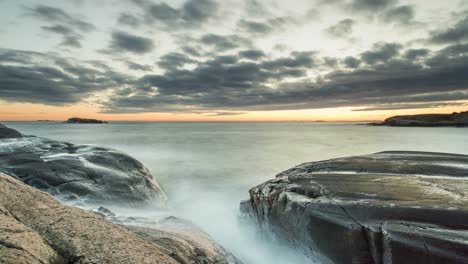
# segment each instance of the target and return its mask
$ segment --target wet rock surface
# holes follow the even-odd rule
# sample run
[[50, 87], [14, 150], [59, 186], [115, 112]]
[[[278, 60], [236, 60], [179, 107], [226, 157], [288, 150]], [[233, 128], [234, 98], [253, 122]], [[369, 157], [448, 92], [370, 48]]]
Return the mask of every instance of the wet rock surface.
[[432, 127], [453, 126], [464, 127], [468, 126], [468, 111], [466, 112], [455, 113], [449, 114], [430, 114], [412, 115], [408, 115], [396, 116], [388, 118], [384, 122], [378, 123], [371, 123], [371, 125], [378, 126], [397, 126], [420, 127]]
[[0, 139], [9, 138], [18, 138], [22, 137], [22, 134], [15, 130], [7, 127], [7, 126], [0, 124]]
[[24, 184], [10, 176], [0, 174], [0, 263], [55, 263], [59, 264], [64, 263], [113, 263], [117, 264], [126, 263], [157, 263], [161, 264], [190, 263], [205, 263], [234, 264], [241, 263], [213, 242], [208, 236], [200, 231], [193, 231], [189, 228], [185, 229], [177, 228], [161, 223], [160, 228], [134, 227], [114, 224], [97, 214], [77, 208], [62, 205], [49, 195]]
[[310, 255], [326, 263], [468, 263], [468, 156], [452, 154], [419, 152], [383, 152], [370, 155], [344, 158], [303, 164], [281, 173], [274, 179], [266, 182], [250, 190], [250, 200], [241, 203], [241, 210], [249, 218], [266, 234], [273, 234], [302, 248]]
[[17, 138], [6, 138], [0, 139], [0, 171], [12, 176], [34, 187], [47, 192], [65, 201], [94, 204], [119, 203], [131, 205], [147, 203], [164, 205], [166, 197], [159, 185], [147, 169], [138, 161], [124, 153], [113, 149], [94, 146], [79, 145], [31, 136], [25, 136]]

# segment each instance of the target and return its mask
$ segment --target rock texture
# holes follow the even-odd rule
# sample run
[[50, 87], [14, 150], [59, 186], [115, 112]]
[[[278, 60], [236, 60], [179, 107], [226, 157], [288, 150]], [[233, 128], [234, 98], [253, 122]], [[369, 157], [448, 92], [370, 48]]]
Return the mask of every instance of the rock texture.
[[[212, 263], [229, 264], [237, 264], [237, 259], [224, 259], [231, 256], [210, 240], [203, 240], [198, 244], [189, 239], [179, 232], [168, 229], [160, 230], [141, 227], [128, 227], [114, 224], [97, 214], [77, 208], [62, 205], [47, 194], [32, 188], [9, 176], [0, 175], [0, 263], [56, 264], [67, 263], [91, 264], [100, 263], [119, 264], [123, 263], [130, 264], [150, 263], [167, 264], [185, 263], [208, 264]], [[203, 261], [196, 261], [204, 256]], [[213, 251], [214, 247], [221, 251]], [[221, 254], [215, 256], [211, 254]]]
[[396, 116], [388, 118], [382, 123], [371, 123], [371, 125], [380, 126], [399, 126], [422, 127], [429, 127], [452, 126], [457, 126], [461, 127], [468, 126], [468, 111], [466, 112], [447, 114], [430, 114], [412, 115], [408, 115]]
[[100, 120], [94, 119], [87, 119], [75, 117], [71, 118], [67, 119], [69, 120], [64, 121], [64, 123], [75, 124], [107, 124], [108, 122]]
[[29, 136], [24, 137], [0, 139], [0, 171], [17, 178], [27, 184], [49, 193], [66, 201], [82, 202], [92, 204], [120, 203], [129, 205], [147, 203], [164, 205], [166, 197], [156, 181], [147, 169], [138, 161], [122, 152], [112, 149], [93, 146], [79, 145], [42, 138]]
[[18, 138], [22, 137], [21, 133], [13, 129], [9, 128], [4, 125], [0, 124], [0, 139], [9, 138]]
[[[169, 255], [180, 263], [185, 264], [200, 264], [213, 263], [220, 264], [224, 263], [228, 264], [241, 264], [241, 262], [223, 248], [216, 244], [211, 237], [199, 229], [189, 222], [173, 217], [169, 217], [156, 223], [150, 224], [150, 228], [143, 226], [127, 226], [127, 228], [142, 238], [160, 246], [162, 252]], [[140, 225], [142, 223], [134, 223]]]
[[324, 263], [468, 263], [468, 156], [451, 154], [416, 152], [383, 152], [370, 155], [344, 158], [303, 164], [281, 173], [277, 177], [250, 190], [250, 200], [241, 203], [241, 210], [249, 217], [267, 234], [273, 234], [286, 239], [303, 248], [311, 255], [319, 259]]

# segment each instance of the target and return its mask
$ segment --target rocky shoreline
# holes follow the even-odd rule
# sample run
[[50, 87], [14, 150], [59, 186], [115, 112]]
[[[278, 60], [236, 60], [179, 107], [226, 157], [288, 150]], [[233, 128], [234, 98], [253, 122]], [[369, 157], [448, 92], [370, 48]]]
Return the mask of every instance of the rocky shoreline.
[[[98, 263], [124, 263], [235, 264], [241, 264], [239, 260], [214, 241], [211, 237], [189, 222], [173, 217], [155, 219], [121, 218], [103, 207], [92, 211], [90, 207], [112, 202], [131, 207], [151, 205], [164, 206], [166, 197], [154, 178], [144, 166], [130, 156], [112, 149], [89, 146], [79, 146], [64, 142], [24, 135], [1, 124], [0, 129], [0, 263], [12, 264], [23, 263], [33, 264]], [[75, 204], [81, 207], [70, 206], [65, 204]]]
[[419, 152], [383, 152], [370, 155], [344, 158], [303, 164], [281, 173], [274, 179], [266, 182], [250, 190], [250, 199], [241, 203], [241, 209], [247, 218], [254, 222], [266, 235], [271, 234], [287, 240], [306, 251], [309, 255], [326, 263], [468, 263], [468, 156], [451, 154]]
[[445, 127], [449, 126], [458, 127], [468, 127], [468, 111], [459, 113], [455, 112], [450, 114], [431, 114], [409, 115], [394, 116], [386, 119], [383, 122], [371, 123], [368, 125], [377, 126], [384, 126], [407, 127]]
[[[388, 151], [369, 155], [342, 158], [302, 164], [280, 173], [275, 178], [251, 189], [250, 199], [241, 203], [242, 220], [252, 223], [267, 239], [286, 241], [321, 263], [372, 263], [379, 264], [402, 263], [468, 263], [468, 155], [422, 152]], [[104, 207], [117, 203], [121, 206], [131, 208], [151, 206], [151, 210], [164, 211], [167, 198], [157, 181], [142, 164], [125, 153], [109, 148], [81, 145], [26, 135], [0, 124], [0, 263], [39, 263], [43, 264], [82, 263], [124, 263], [241, 264], [239, 260], [192, 223], [169, 215], [158, 218], [121, 216]]]

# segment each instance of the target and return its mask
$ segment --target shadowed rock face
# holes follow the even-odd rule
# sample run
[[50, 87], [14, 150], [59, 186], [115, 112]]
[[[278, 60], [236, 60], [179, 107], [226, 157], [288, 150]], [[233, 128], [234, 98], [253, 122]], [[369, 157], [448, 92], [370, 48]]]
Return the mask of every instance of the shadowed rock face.
[[107, 124], [107, 122], [105, 121], [94, 119], [87, 119], [75, 117], [74, 118], [70, 118], [66, 121], [64, 121], [64, 123], [75, 124]]
[[383, 126], [403, 126], [426, 127], [449, 126], [459, 126], [461, 127], [468, 126], [468, 112], [460, 112], [462, 113], [442, 114], [432, 114], [410, 115], [396, 116], [388, 118], [382, 123], [373, 123], [370, 125]]
[[57, 201], [47, 194], [32, 188], [9, 176], [0, 174], [0, 263], [13, 264], [21, 263], [36, 264], [65, 264], [69, 263], [92, 264], [98, 263], [119, 264], [139, 264], [144, 263], [153, 264], [241, 264], [237, 260], [214, 242], [205, 234], [200, 231], [193, 231], [188, 225], [178, 226], [162, 222], [154, 228], [125, 226], [114, 224], [97, 214], [77, 208], [62, 205]]
[[49, 193], [63, 200], [79, 202], [104, 204], [108, 203], [135, 204], [150, 203], [163, 205], [166, 197], [156, 181], [147, 169], [140, 162], [121, 152], [112, 149], [92, 146], [76, 145], [37, 137], [27, 136], [19, 138], [8, 138], [0, 139], [0, 171], [17, 178], [27, 184]]
[[17, 138], [22, 137], [21, 133], [13, 129], [9, 128], [4, 125], [0, 124], [0, 139], [9, 138]]
[[468, 263], [468, 156], [437, 153], [413, 152], [383, 152], [371, 155], [345, 158], [303, 164], [281, 173], [277, 177], [250, 190], [250, 200], [241, 203], [241, 210], [248, 216], [267, 234], [271, 233], [286, 239], [303, 248], [311, 255], [327, 263]]

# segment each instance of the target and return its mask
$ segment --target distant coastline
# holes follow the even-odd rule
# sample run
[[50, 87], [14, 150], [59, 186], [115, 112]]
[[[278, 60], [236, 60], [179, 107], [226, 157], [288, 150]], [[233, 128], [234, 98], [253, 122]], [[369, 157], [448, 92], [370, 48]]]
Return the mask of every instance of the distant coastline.
[[456, 112], [449, 114], [428, 114], [410, 115], [406, 115], [394, 116], [386, 119], [382, 122], [378, 122], [370, 123], [367, 125], [376, 126], [383, 126], [406, 127], [468, 127], [468, 111], [458, 113]]

